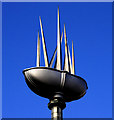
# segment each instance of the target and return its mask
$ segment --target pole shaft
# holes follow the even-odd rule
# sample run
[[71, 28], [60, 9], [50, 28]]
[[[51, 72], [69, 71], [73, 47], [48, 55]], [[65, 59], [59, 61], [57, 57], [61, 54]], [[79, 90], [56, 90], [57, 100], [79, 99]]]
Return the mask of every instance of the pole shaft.
[[51, 120], [62, 120], [62, 109], [58, 106], [53, 106], [52, 110], [51, 108], [52, 111], [51, 116]]
[[66, 106], [65, 102], [63, 98], [63, 94], [59, 92], [56, 92], [52, 99], [51, 98], [49, 104], [48, 102], [48, 107], [51, 111], [51, 120], [63, 120], [62, 111]]

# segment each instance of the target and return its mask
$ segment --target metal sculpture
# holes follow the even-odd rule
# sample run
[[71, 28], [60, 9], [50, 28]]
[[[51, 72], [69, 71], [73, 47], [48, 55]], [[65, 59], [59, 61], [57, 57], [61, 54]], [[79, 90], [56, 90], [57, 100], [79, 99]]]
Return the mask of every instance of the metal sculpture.
[[[65, 102], [71, 102], [71, 101], [79, 99], [85, 95], [87, 89], [88, 89], [86, 81], [82, 78], [76, 75], [75, 74], [75, 64], [74, 55], [73, 40], [72, 43], [72, 62], [71, 64], [71, 60], [69, 48], [67, 43], [67, 39], [65, 25], [64, 26], [64, 31], [65, 49], [65, 53], [64, 66], [62, 71], [62, 58], [61, 45], [63, 37], [63, 32], [61, 36], [60, 35], [60, 28], [59, 11], [59, 7], [58, 10], [58, 16], [57, 35], [57, 46], [54, 52], [51, 60], [49, 64], [48, 57], [45, 41], [42, 24], [41, 19], [39, 16], [40, 21], [41, 33], [43, 48], [45, 64], [45, 67], [40, 67], [40, 40], [39, 33], [38, 31], [38, 36], [37, 55], [37, 59], [36, 66], [38, 67], [35, 67], [23, 70], [23, 73], [25, 77], [26, 82], [30, 89], [36, 94], [49, 99], [50, 101], [48, 104], [49, 109], [52, 110], [52, 120], [62, 120], [62, 111], [66, 106]], [[53, 69], [52, 67], [53, 63], [55, 58], [55, 65]]]

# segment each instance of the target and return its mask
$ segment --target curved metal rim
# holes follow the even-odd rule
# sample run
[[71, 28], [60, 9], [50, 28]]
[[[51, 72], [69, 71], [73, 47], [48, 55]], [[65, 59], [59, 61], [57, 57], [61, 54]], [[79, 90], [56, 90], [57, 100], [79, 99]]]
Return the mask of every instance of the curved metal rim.
[[[69, 100], [64, 98], [65, 102], [69, 102], [80, 99], [81, 98], [86, 94], [86, 90], [85, 92], [79, 95], [79, 97], [78, 95], [76, 99], [71, 99]], [[34, 92], [33, 88], [32, 90], [31, 88], [28, 83], [28, 82], [35, 87], [36, 90], [37, 88], [37, 87], [35, 83], [33, 81], [25, 80], [29, 88]], [[46, 97], [40, 94], [37, 94], [37, 92], [34, 93], [42, 97], [46, 98], [51, 99], [51, 97]], [[54, 95], [54, 94], [53, 93], [53, 95]]]
[[81, 77], [70, 73], [66, 71], [54, 69], [55, 68], [43, 67], [30, 67], [32, 68], [28, 68], [23, 70], [23, 75], [24, 73], [25, 72], [32, 69], [48, 69], [60, 72], [64, 72], [70, 75], [77, 77], [81, 79], [85, 82], [87, 88], [88, 90], [87, 82]]

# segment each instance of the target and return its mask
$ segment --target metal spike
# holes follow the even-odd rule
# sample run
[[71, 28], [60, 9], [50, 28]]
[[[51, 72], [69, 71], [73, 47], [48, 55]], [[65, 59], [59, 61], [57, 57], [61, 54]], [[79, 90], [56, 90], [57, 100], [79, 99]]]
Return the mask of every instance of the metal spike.
[[73, 41], [72, 42], [72, 72], [70, 73], [75, 74], [75, 63], [74, 56], [74, 52]]
[[72, 71], [72, 68], [71, 59], [69, 47], [68, 45], [68, 50], [69, 56], [68, 54], [69, 58], [69, 59], [70, 71]]
[[54, 66], [55, 69], [56, 67], [57, 61], [57, 57], [56, 55], [56, 60]]
[[47, 52], [46, 47], [44, 36], [42, 25], [41, 18], [39, 16], [40, 21], [41, 33], [42, 37], [42, 41], [44, 54], [45, 66], [46, 67], [50, 66], [49, 65]]
[[60, 36], [60, 26], [59, 13], [59, 7], [58, 10], [58, 20], [57, 33], [57, 60], [56, 69], [61, 70], [61, 49]]
[[[50, 64], [49, 66], [52, 67], [55, 57], [57, 50], [57, 46], [56, 48], [51, 59]], [[61, 43], [62, 43], [63, 33], [62, 31], [61, 39]]]
[[39, 67], [40, 65], [40, 43], [39, 32], [38, 33], [38, 37], [37, 50], [37, 61], [36, 66]]
[[54, 60], [56, 54], [57, 48], [56, 48], [54, 52], [50, 62], [49, 67], [52, 67]]
[[64, 69], [65, 70], [69, 72], [69, 65], [68, 56], [68, 52], [67, 41], [66, 34], [65, 23], [64, 26], [64, 32], [65, 44], [65, 56]]

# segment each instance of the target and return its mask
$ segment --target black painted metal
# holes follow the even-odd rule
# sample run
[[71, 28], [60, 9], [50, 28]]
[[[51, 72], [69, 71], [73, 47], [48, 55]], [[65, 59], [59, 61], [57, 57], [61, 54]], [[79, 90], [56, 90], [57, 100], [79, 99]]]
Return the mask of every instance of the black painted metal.
[[52, 111], [51, 115], [51, 119], [54, 120], [63, 120], [62, 111], [66, 106], [64, 99], [63, 94], [59, 92], [55, 93], [55, 94], [48, 104], [48, 108]]
[[53, 69], [54, 68], [42, 67], [35, 67], [33, 68], [26, 69], [23, 71], [25, 78], [26, 82], [30, 89], [37, 94], [43, 97], [50, 99], [54, 96], [56, 92], [58, 92], [62, 93], [64, 98], [65, 102], [68, 102], [79, 99], [83, 96], [85, 95], [87, 89], [88, 89], [86, 81], [82, 78], [78, 76], [71, 74], [65, 71]]

